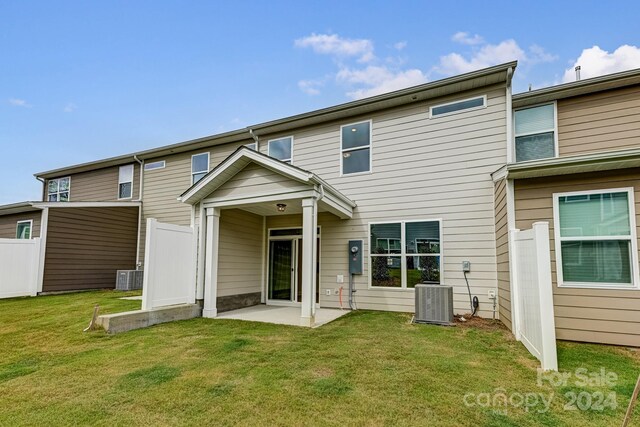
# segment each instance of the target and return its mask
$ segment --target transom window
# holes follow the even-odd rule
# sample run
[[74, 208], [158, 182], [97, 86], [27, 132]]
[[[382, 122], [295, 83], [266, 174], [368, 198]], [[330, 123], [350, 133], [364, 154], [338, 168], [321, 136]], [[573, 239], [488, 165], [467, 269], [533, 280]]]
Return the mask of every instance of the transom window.
[[69, 201], [70, 197], [70, 177], [64, 177], [66, 178], [50, 179], [48, 182], [47, 187], [47, 191], [48, 195], [47, 200], [51, 202], [65, 202]]
[[516, 162], [556, 157], [555, 104], [547, 104], [545, 105], [516, 110], [514, 114], [515, 146], [515, 154]]
[[18, 221], [17, 223], [16, 238], [19, 239], [30, 239], [31, 237], [32, 224], [32, 220], [25, 220], [23, 221]]
[[119, 167], [118, 195], [118, 199], [127, 199], [132, 197], [134, 165], [132, 164], [131, 165], [127, 165]]
[[268, 141], [268, 155], [272, 157], [282, 161], [286, 163], [292, 163], [293, 155], [293, 137], [285, 137], [281, 138]]
[[441, 220], [431, 220], [429, 221], [405, 221], [390, 223], [380, 223], [370, 224], [370, 282], [372, 287], [407, 288], [414, 288], [416, 284], [423, 283], [439, 284], [441, 279]]
[[555, 232], [558, 282], [559, 286], [598, 287], [637, 287], [637, 249], [632, 189], [615, 190], [554, 194], [555, 225]]
[[367, 121], [358, 123], [347, 125], [341, 127], [341, 170], [343, 175], [366, 172], [371, 172], [371, 121]]
[[244, 146], [251, 149], [255, 151], [258, 151], [258, 146], [257, 142], [252, 142], [254, 143], [245, 144]]
[[209, 171], [209, 152], [197, 154], [192, 156], [191, 164], [192, 184], [196, 183], [206, 175]]
[[486, 107], [486, 96], [477, 97], [448, 103], [430, 107], [430, 117], [433, 118], [462, 112], [474, 109], [477, 109]]
[[145, 163], [144, 168], [145, 171], [148, 171], [165, 168], [165, 162], [166, 161], [162, 160], [161, 161], [157, 161], [148, 163]]

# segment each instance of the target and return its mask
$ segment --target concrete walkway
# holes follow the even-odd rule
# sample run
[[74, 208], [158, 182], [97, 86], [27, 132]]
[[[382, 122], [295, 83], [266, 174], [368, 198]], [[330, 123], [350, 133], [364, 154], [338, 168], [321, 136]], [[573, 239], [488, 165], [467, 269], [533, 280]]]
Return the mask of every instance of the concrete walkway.
[[[276, 306], [260, 304], [255, 306], [219, 313], [216, 319], [231, 319], [297, 326], [300, 326], [300, 307]], [[349, 310], [318, 308], [316, 311], [315, 323], [314, 328], [326, 324], [343, 316], [349, 312]]]

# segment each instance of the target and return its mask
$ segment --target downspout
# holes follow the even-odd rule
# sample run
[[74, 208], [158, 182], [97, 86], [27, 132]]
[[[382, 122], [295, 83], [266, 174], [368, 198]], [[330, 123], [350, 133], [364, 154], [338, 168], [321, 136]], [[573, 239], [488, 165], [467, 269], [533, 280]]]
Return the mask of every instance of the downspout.
[[42, 189], [41, 200], [44, 202], [48, 201], [46, 199], [45, 201], [46, 187], [46, 181], [45, 179], [38, 176], [35, 176], [36, 179], [42, 183]]
[[135, 161], [139, 164], [140, 171], [139, 184], [139, 196], [137, 200], [139, 204], [138, 223], [137, 232], [136, 259], [136, 269], [140, 269], [141, 265], [140, 260], [140, 248], [141, 230], [142, 216], [143, 212], [142, 207], [143, 189], [144, 177], [144, 161], [139, 159], [136, 154], [133, 157]]
[[259, 139], [257, 135], [255, 134], [251, 128], [248, 128], [248, 131], [250, 135], [254, 140], [256, 144], [256, 151], [259, 151]]

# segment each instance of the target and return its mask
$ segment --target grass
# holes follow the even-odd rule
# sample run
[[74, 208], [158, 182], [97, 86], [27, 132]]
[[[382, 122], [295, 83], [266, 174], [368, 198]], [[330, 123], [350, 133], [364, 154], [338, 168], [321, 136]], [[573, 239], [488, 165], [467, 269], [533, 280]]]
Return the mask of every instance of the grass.
[[[409, 324], [409, 314], [358, 311], [317, 329], [311, 329], [227, 320], [193, 319], [111, 336], [99, 331], [82, 333], [97, 303], [105, 313], [138, 309], [139, 301], [123, 301], [115, 292], [92, 292], [84, 293], [0, 301], [0, 425], [111, 425], [332, 425], [401, 426], [412, 425], [449, 426], [620, 425], [640, 367], [639, 355], [631, 349], [572, 343], [559, 343], [559, 361], [562, 372], [573, 373], [580, 367], [594, 373], [603, 368], [617, 374], [617, 380], [607, 385], [575, 386], [575, 377], [565, 385], [537, 384], [537, 361], [501, 327], [486, 324], [451, 328]], [[591, 410], [564, 410], [570, 392], [616, 393], [617, 409]], [[501, 395], [531, 397], [535, 393], [553, 397], [549, 411], [538, 413], [539, 406], [527, 409], [517, 405], [499, 405]], [[494, 406], [476, 404], [478, 396], [497, 397]], [[633, 422], [640, 423], [640, 416], [636, 415]]]

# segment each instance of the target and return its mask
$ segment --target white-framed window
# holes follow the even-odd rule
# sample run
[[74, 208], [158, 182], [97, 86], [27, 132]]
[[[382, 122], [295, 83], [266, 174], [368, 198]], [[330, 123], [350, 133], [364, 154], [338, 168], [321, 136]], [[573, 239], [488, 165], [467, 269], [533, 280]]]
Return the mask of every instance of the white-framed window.
[[435, 118], [469, 111], [484, 108], [487, 106], [487, 99], [486, 95], [480, 96], [462, 100], [455, 101], [430, 107], [429, 112], [430, 118]]
[[191, 159], [191, 166], [192, 184], [196, 183], [206, 175], [209, 171], [209, 153], [207, 152], [193, 155]]
[[157, 161], [148, 163], [145, 163], [144, 168], [145, 171], [149, 171], [159, 169], [164, 169], [165, 167], [165, 162], [166, 161], [162, 160], [161, 161]]
[[252, 142], [254, 143], [245, 144], [244, 146], [251, 149], [255, 151], [258, 151], [258, 146], [257, 142]]
[[270, 140], [268, 142], [268, 155], [289, 164], [293, 164], [293, 136], [286, 137]]
[[557, 157], [557, 110], [555, 102], [552, 103], [514, 110], [514, 141], [515, 161], [518, 162]]
[[22, 221], [18, 221], [17, 223], [16, 234], [16, 238], [19, 239], [31, 239], [32, 235], [32, 225], [33, 221], [31, 220], [24, 220]]
[[133, 190], [133, 184], [134, 164], [120, 166], [119, 170], [118, 187], [118, 199], [128, 199], [132, 198]]
[[48, 180], [47, 187], [47, 200], [50, 202], [68, 202], [70, 199], [70, 177], [63, 177], [65, 178], [52, 179]]
[[371, 160], [372, 120], [351, 124], [341, 126], [341, 175], [346, 175], [360, 173], [368, 173], [372, 171]]
[[637, 288], [639, 283], [638, 276], [638, 259], [633, 188], [599, 190], [564, 193], [555, 193], [553, 197], [554, 219], [554, 229], [558, 286], [600, 288]]
[[441, 247], [442, 237], [441, 219], [419, 220], [369, 223], [370, 236], [369, 243], [370, 252], [369, 257], [369, 282], [371, 288], [382, 288], [413, 289], [417, 283], [441, 283], [442, 251]]

